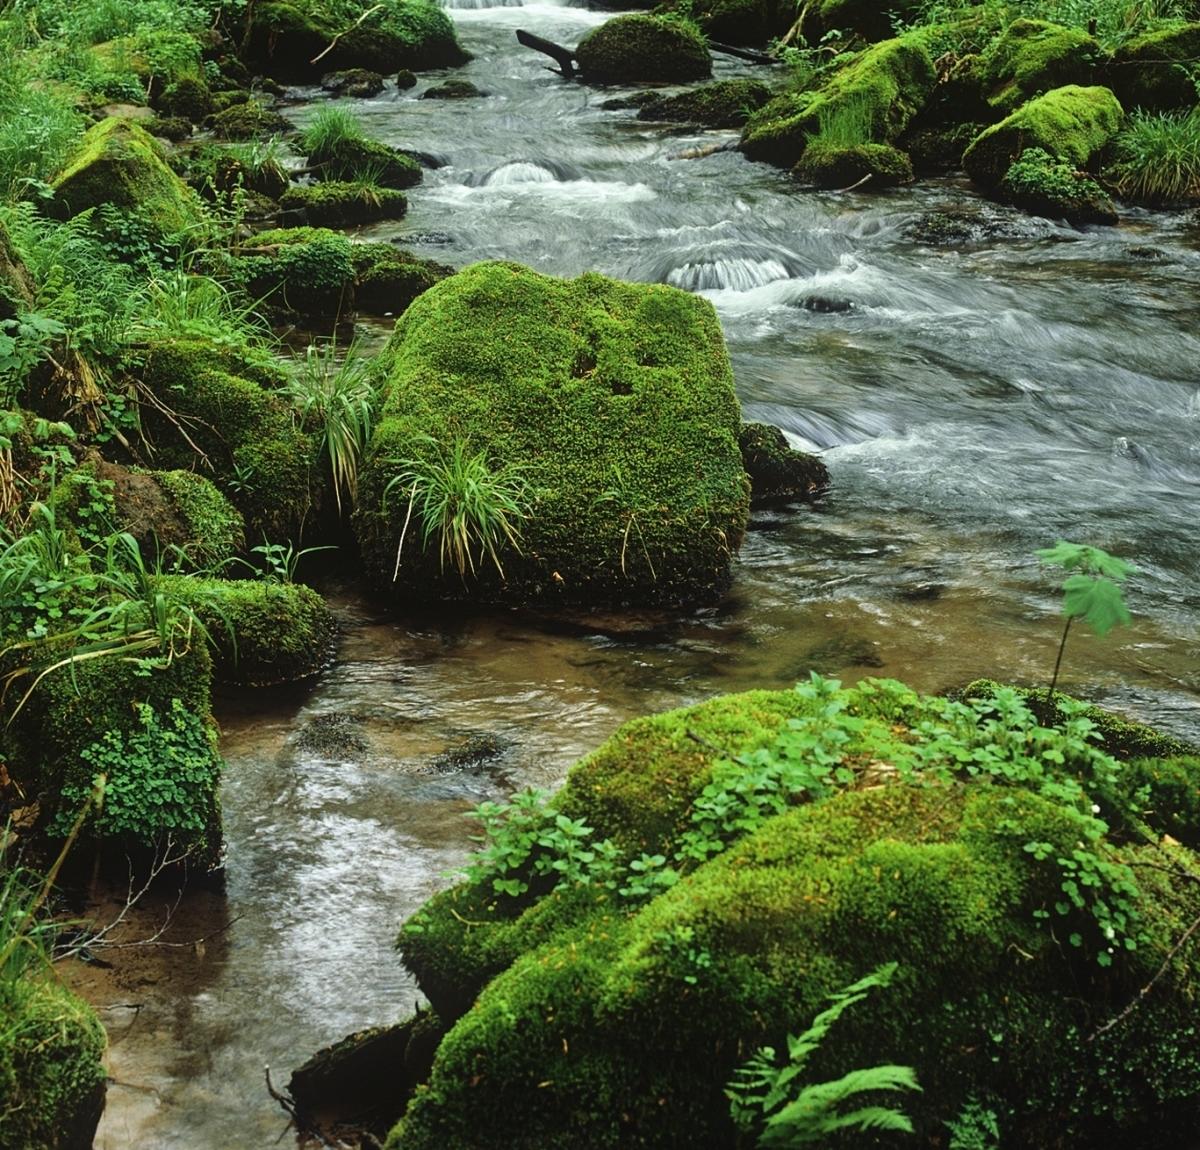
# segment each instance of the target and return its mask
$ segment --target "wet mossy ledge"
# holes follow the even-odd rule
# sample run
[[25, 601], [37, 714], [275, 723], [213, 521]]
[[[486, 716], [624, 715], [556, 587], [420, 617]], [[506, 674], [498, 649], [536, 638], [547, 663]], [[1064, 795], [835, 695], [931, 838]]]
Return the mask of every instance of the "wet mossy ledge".
[[[355, 521], [367, 571], [383, 589], [402, 597], [530, 604], [680, 604], [714, 599], [726, 589], [746, 525], [749, 485], [738, 448], [739, 408], [721, 328], [711, 303], [672, 287], [623, 283], [594, 274], [561, 281], [513, 263], [481, 263], [441, 281], [415, 300], [401, 317], [381, 360], [389, 390], [362, 468]], [[471, 570], [446, 558], [454, 533], [432, 505], [448, 490], [457, 499], [469, 460], [480, 473], [467, 495], [480, 505], [472, 522], [491, 519], [494, 549], [471, 544]], [[497, 514], [504, 514], [510, 531], [496, 529]]]
[[[756, 691], [634, 721], [574, 767], [541, 818], [590, 859], [554, 866], [568, 854], [550, 846], [480, 857], [467, 880], [431, 900], [402, 927], [398, 947], [446, 1029], [429, 1073], [387, 1141], [388, 1149], [726, 1146], [736, 1144], [724, 1087], [751, 1051], [802, 1031], [833, 994], [886, 961], [900, 964], [894, 983], [826, 1035], [804, 1081], [824, 1081], [882, 1061], [913, 1067], [923, 1092], [903, 1098], [919, 1139], [934, 1139], [984, 1100], [1006, 1144], [1081, 1149], [1104, 1141], [1137, 1150], [1189, 1138], [1200, 1117], [1200, 1064], [1194, 1044], [1194, 998], [1200, 986], [1200, 958], [1182, 940], [1200, 912], [1200, 888], [1171, 872], [1195, 874], [1200, 760], [1192, 749], [1129, 721], [1059, 704], [1065, 727], [1043, 727], [1029, 707], [1045, 696], [975, 683], [960, 702], [918, 695], [897, 682], [868, 680], [851, 690], [816, 679], [792, 691]], [[717, 812], [755, 770], [800, 746], [828, 753], [826, 787], [810, 783], [737, 826]]]

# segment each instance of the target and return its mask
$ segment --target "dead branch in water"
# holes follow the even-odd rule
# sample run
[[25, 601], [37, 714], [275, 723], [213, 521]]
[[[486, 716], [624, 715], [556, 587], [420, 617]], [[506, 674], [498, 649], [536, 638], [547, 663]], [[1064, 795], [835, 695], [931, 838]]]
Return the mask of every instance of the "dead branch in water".
[[310, 64], [315, 64], [328, 55], [342, 38], [352, 32], [365, 22], [368, 18], [381, 10], [385, 5], [378, 4], [363, 12], [357, 20], [352, 25], [336, 35], [326, 48], [315, 57], [310, 60]]

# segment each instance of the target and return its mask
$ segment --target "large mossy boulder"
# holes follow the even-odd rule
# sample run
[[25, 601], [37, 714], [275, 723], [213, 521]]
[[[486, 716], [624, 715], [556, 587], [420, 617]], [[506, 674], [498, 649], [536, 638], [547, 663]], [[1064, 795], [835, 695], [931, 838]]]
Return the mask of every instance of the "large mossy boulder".
[[14, 980], [6, 973], [5, 987], [0, 988], [0, 1129], [0, 1144], [7, 1150], [90, 1150], [104, 1105], [108, 1075], [101, 1061], [107, 1045], [104, 1029], [92, 1008], [57, 982], [49, 972], [34, 972]]
[[823, 123], [844, 116], [860, 124], [866, 137], [862, 142], [893, 143], [928, 100], [937, 79], [923, 36], [910, 34], [874, 45], [854, 57], [819, 88], [783, 94], [767, 103], [750, 117], [743, 132], [740, 147], [749, 158], [791, 168], [800, 160], [811, 137], [819, 134]]
[[1139, 107], [1148, 110], [1159, 111], [1196, 106], [1198, 100], [1193, 71], [1200, 59], [1200, 22], [1170, 26], [1129, 39], [1117, 48], [1106, 70], [1105, 78], [1127, 110]]
[[336, 629], [334, 618], [322, 597], [310, 587], [293, 583], [170, 576], [161, 578], [158, 584], [173, 597], [191, 606], [207, 631], [213, 651], [213, 669], [219, 683], [259, 686], [298, 681], [316, 674], [328, 662]]
[[864, 185], [873, 190], [911, 183], [914, 177], [911, 160], [907, 154], [889, 144], [868, 143], [843, 146], [817, 141], [811, 142], [793, 171], [801, 181], [823, 188], [849, 188]]
[[586, 33], [577, 46], [575, 54], [582, 77], [592, 83], [684, 82], [709, 78], [711, 74], [712, 60], [704, 40], [692, 26], [672, 18], [635, 13], [615, 17]]
[[431, 0], [382, 0], [378, 4], [362, 0], [342, 0], [331, 5], [317, 0], [272, 0], [254, 5], [242, 53], [248, 65], [274, 77], [292, 81], [316, 81], [329, 72], [361, 68], [387, 75], [404, 68], [417, 70], [459, 66], [470, 58], [459, 44], [452, 20]]
[[171, 469], [203, 469], [244, 516], [248, 539], [277, 542], [298, 537], [306, 516], [318, 500], [313, 473], [318, 450], [312, 438], [297, 426], [291, 405], [275, 391], [286, 381], [275, 363], [251, 358], [198, 340], [160, 340], [143, 349], [138, 370], [141, 381], [161, 403], [161, 408], [143, 404], [142, 421], [154, 440], [158, 460]]
[[1005, 116], [1029, 99], [1050, 90], [1072, 84], [1087, 85], [1093, 81], [1101, 55], [1100, 45], [1085, 32], [1040, 20], [1022, 18], [1014, 21], [984, 50], [976, 73], [990, 106]]
[[[1008, 1145], [1082, 1148], [1103, 1143], [1146, 1149], [1174, 1140], [1185, 1145], [1200, 1118], [1200, 1062], [1194, 1054], [1194, 1003], [1200, 980], [1196, 950], [1179, 944], [1200, 911], [1200, 887], [1173, 881], [1172, 868], [1196, 866], [1189, 850], [1107, 830], [1091, 813], [1123, 768], [1093, 751], [1068, 750], [1061, 777], [1088, 779], [1072, 801], [1046, 777], [1050, 756], [1020, 777], [1005, 767], [1020, 758], [1037, 721], [1005, 699], [1000, 720], [985, 704], [962, 710], [888, 683], [848, 691], [754, 692], [631, 723], [575, 768], [551, 808], [548, 825], [588, 826], [617, 859], [669, 858], [683, 872], [677, 881], [630, 894], [603, 882], [555, 884], [553, 868], [518, 867], [497, 887], [495, 865], [428, 903], [402, 930], [401, 950], [449, 1026], [429, 1077], [388, 1139], [389, 1150], [453, 1146], [514, 1149], [735, 1146], [724, 1086], [751, 1051], [802, 1031], [833, 994], [884, 962], [900, 964], [892, 987], [838, 1021], [822, 1042], [805, 1082], [825, 1081], [884, 1061], [913, 1067], [924, 1091], [903, 1099], [921, 1144], [943, 1138], [946, 1127], [984, 1098]], [[781, 735], [834, 753], [843, 781], [813, 800], [780, 804], [743, 834], [698, 821], [698, 803], [730, 792]], [[689, 829], [733, 839], [701, 863], [678, 862]], [[1100, 923], [1120, 903], [1131, 915], [1117, 930]], [[1160, 796], [1128, 792], [1131, 809], [1157, 806]], [[1170, 777], [1187, 779], [1187, 763], [1179, 762]]]
[[[719, 322], [709, 302], [667, 286], [624, 284], [592, 273], [566, 282], [511, 263], [483, 263], [444, 279], [414, 301], [398, 323], [383, 360], [391, 384], [383, 414], [361, 471], [356, 525], [365, 560], [372, 575], [406, 596], [468, 598], [513, 602], [674, 603], [710, 599], [725, 589], [746, 522], [748, 486], [737, 445], [739, 410]], [[444, 533], [433, 514], [416, 509], [405, 533], [413, 492], [401, 475], [442, 477], [418, 482], [421, 497], [449, 490], [451, 510], [457, 507], [466, 460], [482, 456], [483, 501], [505, 490], [519, 493], [509, 521], [520, 534], [516, 545], [498, 537], [495, 561], [481, 554], [473, 576], [439, 560]]]
[[1039, 148], [1052, 157], [1066, 161], [1080, 169], [1086, 168], [1093, 156], [1097, 155], [1119, 130], [1124, 118], [1123, 109], [1111, 90], [1100, 86], [1086, 87], [1068, 85], [1030, 100], [1000, 122], [987, 128], [974, 139], [963, 155], [963, 166], [974, 181], [985, 189], [994, 189], [1000, 184], [1012, 163], [1027, 149]]
[[89, 209], [109, 205], [137, 215], [138, 219], [161, 238], [176, 237], [199, 228], [204, 217], [200, 199], [167, 164], [160, 144], [135, 123], [111, 116], [87, 131], [76, 153], [53, 182], [53, 209], [61, 216], [72, 216]]

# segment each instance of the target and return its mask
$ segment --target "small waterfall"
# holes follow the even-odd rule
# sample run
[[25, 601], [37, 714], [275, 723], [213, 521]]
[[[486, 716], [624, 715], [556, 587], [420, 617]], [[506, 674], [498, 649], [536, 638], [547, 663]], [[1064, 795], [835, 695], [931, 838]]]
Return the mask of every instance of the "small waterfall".
[[750, 291], [776, 281], [790, 279], [790, 274], [783, 262], [774, 258], [758, 259], [742, 257], [717, 258], [687, 263], [670, 271], [665, 279], [667, 283], [689, 291], [726, 290], [741, 292]]
[[455, 10], [478, 10], [505, 7], [523, 7], [523, 0], [436, 0], [443, 8]]
[[501, 186], [556, 182], [560, 177], [547, 167], [536, 162], [520, 160], [506, 163], [494, 169], [485, 175], [482, 181], [483, 186]]

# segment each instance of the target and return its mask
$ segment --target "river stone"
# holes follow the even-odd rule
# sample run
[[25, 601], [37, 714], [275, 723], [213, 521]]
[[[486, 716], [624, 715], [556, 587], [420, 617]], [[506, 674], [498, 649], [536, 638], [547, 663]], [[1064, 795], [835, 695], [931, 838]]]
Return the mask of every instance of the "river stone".
[[588, 32], [579, 42], [575, 55], [584, 80], [594, 83], [681, 82], [708, 78], [711, 74], [712, 58], [703, 39], [694, 31], [675, 21], [640, 13], [616, 16]]
[[[355, 523], [367, 568], [381, 584], [407, 597], [538, 604], [647, 605], [712, 600], [729, 586], [731, 561], [745, 531], [749, 488], [737, 443], [740, 421], [729, 360], [716, 314], [708, 301], [666, 285], [627, 284], [590, 273], [573, 280], [554, 279], [513, 263], [482, 263], [440, 281], [409, 305], [380, 361], [391, 382], [387, 402], [362, 468]], [[514, 520], [519, 544], [497, 538], [495, 562], [473, 547], [474, 574], [440, 561], [438, 529], [416, 510], [409, 525], [406, 471], [450, 467], [456, 448], [463, 459], [482, 454], [488, 476], [509, 468], [524, 488]]]
[[829, 487], [829, 474], [823, 462], [813, 455], [791, 449], [782, 430], [771, 425], [760, 423], [745, 423], [738, 438], [744, 465], [751, 482], [751, 505], [756, 508], [774, 505], [798, 499], [813, 498]]

